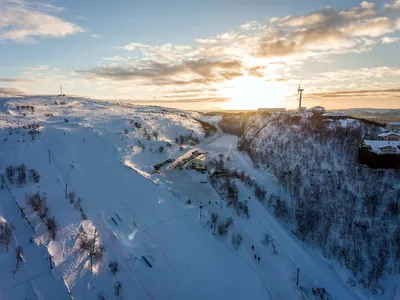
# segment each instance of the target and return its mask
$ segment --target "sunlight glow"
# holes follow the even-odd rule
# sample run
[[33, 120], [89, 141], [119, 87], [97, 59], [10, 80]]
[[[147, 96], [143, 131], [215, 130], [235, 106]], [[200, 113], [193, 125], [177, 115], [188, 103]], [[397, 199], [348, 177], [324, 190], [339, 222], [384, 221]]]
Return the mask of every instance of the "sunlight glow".
[[245, 109], [270, 108], [285, 107], [284, 99], [287, 94], [287, 90], [283, 84], [275, 81], [267, 82], [263, 79], [249, 76], [244, 76], [231, 81], [225, 89], [221, 93], [225, 97], [232, 99], [223, 105], [225, 109]]

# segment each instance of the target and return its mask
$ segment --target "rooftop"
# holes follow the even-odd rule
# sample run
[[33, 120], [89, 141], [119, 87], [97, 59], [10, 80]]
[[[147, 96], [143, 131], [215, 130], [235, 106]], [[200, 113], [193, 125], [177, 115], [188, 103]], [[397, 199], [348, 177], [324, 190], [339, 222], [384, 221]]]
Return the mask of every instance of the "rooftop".
[[400, 138], [400, 133], [396, 132], [384, 132], [380, 134], [379, 133], [379, 137], [385, 137], [393, 135], [399, 136]]
[[392, 147], [396, 149], [396, 154], [400, 154], [400, 141], [386, 141], [368, 140], [364, 140], [363, 143], [365, 145], [371, 147], [372, 151], [379, 154], [385, 153], [381, 150], [388, 147]]

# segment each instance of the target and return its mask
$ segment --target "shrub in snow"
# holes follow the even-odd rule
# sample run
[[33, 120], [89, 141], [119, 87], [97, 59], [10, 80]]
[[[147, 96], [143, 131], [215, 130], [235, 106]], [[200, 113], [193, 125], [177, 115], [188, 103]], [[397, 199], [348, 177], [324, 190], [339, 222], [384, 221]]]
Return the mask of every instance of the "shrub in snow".
[[8, 253], [9, 249], [10, 248], [8, 248], [11, 241], [12, 231], [12, 226], [8, 223], [4, 221], [0, 221], [0, 242], [4, 244]]
[[227, 218], [225, 222], [218, 225], [218, 234], [225, 237], [228, 232], [228, 230], [233, 223], [233, 219], [230, 217], [228, 218]]
[[121, 291], [122, 287], [122, 283], [119, 281], [117, 281], [114, 285], [114, 290], [115, 296], [120, 296]]
[[6, 172], [8, 180], [12, 185], [14, 182], [14, 180], [15, 170], [13, 166], [9, 166], [6, 168]]
[[261, 242], [264, 246], [268, 246], [270, 242], [271, 237], [270, 237], [268, 233], [266, 233], [262, 236], [261, 241]]
[[187, 205], [190, 205], [192, 203], [190, 199], [189, 198], [186, 202]]
[[27, 200], [27, 204], [31, 206], [34, 212], [35, 211], [39, 216], [39, 217], [44, 218], [46, 217], [49, 211], [49, 209], [46, 204], [46, 198], [43, 194], [43, 197], [38, 191], [37, 193], [31, 194], [26, 196]]
[[159, 151], [161, 154], [164, 150], [165, 149], [164, 146], [161, 145], [158, 150], [159, 150]]
[[115, 275], [118, 271], [118, 262], [116, 261], [112, 261], [111, 263], [110, 261], [109, 267], [112, 274]]
[[232, 233], [232, 237], [231, 244], [234, 249], [237, 250], [239, 249], [242, 243], [243, 239], [241, 235], [241, 234], [237, 233], [239, 234]]
[[100, 300], [105, 300], [106, 298], [104, 294], [103, 293], [99, 293], [97, 296], [97, 299]]
[[64, 118], [65, 123], [66, 122], [68, 122], [70, 121], [66, 118]]
[[56, 238], [57, 230], [58, 230], [57, 223], [54, 217], [50, 217], [46, 218], [46, 223], [48, 231], [50, 234], [52, 240], [54, 240]]
[[155, 129], [152, 133], [153, 136], [157, 141], [159, 134]]
[[34, 169], [30, 169], [29, 172], [29, 176], [30, 180], [34, 183], [39, 183], [40, 179], [40, 174]]
[[128, 133], [128, 129], [124, 129], [123, 132], [126, 136]]

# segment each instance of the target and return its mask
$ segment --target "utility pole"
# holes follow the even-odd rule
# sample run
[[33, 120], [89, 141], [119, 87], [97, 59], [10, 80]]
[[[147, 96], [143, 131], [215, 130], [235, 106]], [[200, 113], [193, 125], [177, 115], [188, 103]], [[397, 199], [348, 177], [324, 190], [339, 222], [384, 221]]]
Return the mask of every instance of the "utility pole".
[[296, 285], [299, 286], [299, 276], [300, 268], [297, 269], [297, 274]]
[[63, 95], [62, 90], [62, 84], [60, 81], [60, 96], [62, 96]]
[[51, 164], [51, 161], [50, 150], [48, 150], [48, 154], [49, 164]]
[[93, 245], [91, 253], [91, 271], [93, 271], [92, 266], [93, 268], [93, 257], [95, 249], [95, 245], [97, 232], [97, 228], [95, 228], [94, 237]]
[[65, 188], [65, 197], [66, 199], [68, 195], [67, 194], [67, 189], [68, 183], [66, 183]]
[[51, 264], [52, 258], [52, 257], [50, 254], [49, 257], [50, 269], [53, 269], [52, 262]]

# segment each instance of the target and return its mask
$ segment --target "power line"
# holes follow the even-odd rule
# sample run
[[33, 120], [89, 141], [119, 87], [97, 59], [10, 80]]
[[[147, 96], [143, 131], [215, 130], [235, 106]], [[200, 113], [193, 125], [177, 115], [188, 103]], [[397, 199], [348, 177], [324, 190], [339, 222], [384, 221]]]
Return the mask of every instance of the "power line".
[[1, 288], [0, 291], [4, 291], [15, 287], [32, 280], [40, 277], [45, 275], [51, 271], [49, 270], [45, 272], [34, 276], [23, 281], [18, 283]]

